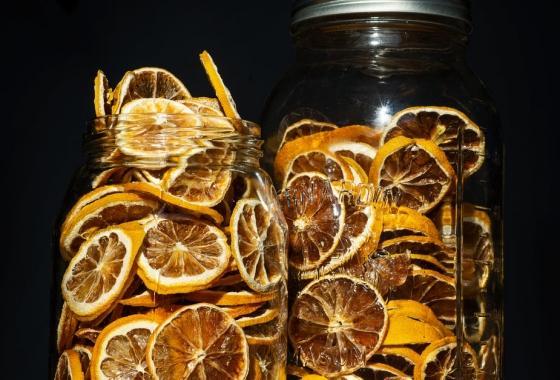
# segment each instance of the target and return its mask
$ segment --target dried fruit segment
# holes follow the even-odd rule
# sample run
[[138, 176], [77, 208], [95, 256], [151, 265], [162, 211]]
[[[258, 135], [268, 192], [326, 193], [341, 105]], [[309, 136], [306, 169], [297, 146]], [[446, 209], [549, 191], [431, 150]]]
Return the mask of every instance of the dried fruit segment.
[[56, 371], [54, 378], [56, 380], [84, 380], [84, 374], [81, 365], [80, 357], [78, 352], [70, 349], [63, 352], [60, 356], [57, 364]]
[[279, 149], [286, 143], [297, 139], [301, 137], [308, 136], [321, 132], [330, 131], [337, 128], [336, 124], [309, 119], [302, 119], [287, 127], [280, 144]]
[[[421, 357], [421, 364], [416, 367], [414, 373], [414, 380], [429, 380], [460, 379], [473, 380], [478, 378], [479, 368], [476, 354], [466, 342], [460, 354], [457, 349], [457, 339], [454, 337], [446, 337], [432, 343], [423, 350]], [[459, 353], [462, 357], [462, 370], [460, 375], [457, 368], [458, 364], [458, 358]]]

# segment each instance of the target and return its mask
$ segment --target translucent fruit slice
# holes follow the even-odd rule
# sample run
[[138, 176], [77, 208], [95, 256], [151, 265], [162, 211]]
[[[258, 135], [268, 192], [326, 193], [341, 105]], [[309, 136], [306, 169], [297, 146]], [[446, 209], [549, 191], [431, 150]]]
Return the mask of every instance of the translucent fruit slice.
[[435, 240], [439, 239], [439, 234], [438, 230], [434, 224], [430, 219], [416, 211], [407, 207], [402, 206], [398, 207], [392, 206], [386, 206], [383, 211], [383, 227], [381, 241], [383, 241], [399, 237], [412, 235], [425, 236]]
[[[473, 380], [478, 379], [479, 368], [476, 354], [469, 345], [465, 343], [461, 354], [457, 349], [457, 342], [455, 337], [445, 337], [428, 345], [421, 354], [421, 364], [415, 368], [414, 375], [414, 380], [453, 380], [457, 379], [466, 380]], [[458, 371], [458, 355], [462, 354], [462, 370], [460, 375]]]
[[421, 356], [413, 350], [407, 347], [401, 347], [397, 346], [393, 347], [384, 347], [384, 346], [372, 356], [369, 361], [371, 363], [387, 364], [401, 371], [409, 377], [413, 376], [414, 368], [421, 363]]
[[377, 153], [377, 148], [369, 144], [363, 142], [343, 141], [336, 142], [336, 141], [329, 144], [329, 150], [341, 156], [350, 158], [357, 162], [366, 173], [369, 173], [372, 162]]
[[62, 280], [62, 294], [71, 311], [81, 320], [92, 320], [101, 315], [110, 308], [126, 288], [132, 267], [144, 236], [144, 231], [136, 221], [100, 230], [89, 237], [82, 245], [77, 253], [69, 263]]
[[328, 122], [324, 122], [311, 119], [302, 119], [290, 125], [289, 125], [284, 133], [282, 140], [278, 149], [279, 149], [286, 143], [297, 139], [301, 137], [308, 136], [321, 132], [330, 131], [335, 129], [338, 127], [336, 125]]
[[381, 246], [381, 249], [391, 254], [398, 254], [407, 253], [411, 255], [411, 260], [424, 269], [429, 269], [433, 268], [438, 271], [444, 274], [452, 274], [454, 269], [455, 254], [450, 248], [446, 246], [440, 241], [431, 237], [411, 235], [412, 236], [404, 236], [384, 241]]
[[148, 339], [158, 325], [157, 321], [144, 315], [131, 315], [119, 319], [105, 327], [99, 336], [94, 347], [93, 356], [91, 363], [92, 373], [92, 380], [105, 380], [121, 378], [134, 379], [145, 379], [150, 377], [147, 368], [145, 351]]
[[316, 172], [298, 174], [288, 183], [287, 190], [280, 195], [279, 200], [289, 228], [289, 264], [296, 269], [301, 271], [314, 269], [327, 260], [337, 247], [344, 229], [344, 223], [346, 215], [344, 203], [340, 201], [338, 193], [334, 190], [326, 175]]
[[286, 270], [282, 266], [285, 261], [284, 251], [285, 247], [284, 231], [278, 221], [269, 211], [269, 206], [264, 204], [258, 199], [252, 198], [248, 199], [240, 199], [234, 208], [230, 222], [232, 254], [236, 261], [239, 272], [248, 286], [256, 292], [267, 292], [276, 286], [280, 280], [286, 276]]
[[423, 213], [427, 212], [437, 205], [444, 197], [454, 181], [455, 174], [444, 153], [433, 141], [418, 139], [413, 140], [405, 137], [395, 137], [380, 148], [371, 166], [369, 174], [370, 181], [376, 186], [380, 186], [386, 199], [390, 203], [411, 208]]
[[456, 300], [455, 282], [453, 278], [430, 270], [413, 270], [404, 284], [394, 290], [391, 294], [391, 299], [405, 299], [417, 301], [431, 308], [440, 321], [441, 321], [450, 329], [454, 328], [456, 321], [455, 299]]
[[126, 104], [136, 99], [153, 98], [160, 98], [175, 101], [179, 101], [191, 98], [191, 95], [181, 81], [168, 71], [160, 68], [148, 67], [127, 72], [115, 88], [112, 99], [112, 113], [117, 114], [121, 113], [121, 107]]
[[247, 379], [264, 380], [271, 380], [286, 379], [286, 374], [285, 365], [283, 357], [283, 353], [274, 346], [266, 345], [250, 345], [249, 349], [250, 363], [250, 367]]
[[446, 154], [450, 162], [457, 163], [457, 153], [459, 149], [459, 134], [462, 133], [463, 157], [464, 172], [467, 176], [478, 170], [484, 161], [485, 138], [479, 127], [463, 113], [453, 108], [432, 106], [409, 107], [395, 114], [384, 131], [381, 143], [385, 143], [391, 139], [400, 136], [430, 140], [437, 144]]
[[181, 103], [185, 105], [191, 109], [194, 113], [202, 115], [211, 116], [224, 116], [224, 114], [220, 108], [220, 103], [216, 98], [198, 97], [193, 97], [193, 98], [182, 100]]
[[104, 73], [99, 69], [96, 76], [94, 80], [94, 106], [96, 117], [100, 117], [111, 114], [111, 106], [108, 101], [109, 95], [112, 91], [109, 85], [107, 78]]
[[161, 204], [155, 199], [137, 194], [120, 192], [107, 195], [86, 205], [78, 212], [74, 214], [71, 212], [64, 222], [61, 229], [60, 244], [60, 250], [63, 257], [68, 260], [72, 258], [89, 235], [95, 231], [114, 225], [141, 219], [157, 211]]
[[169, 380], [193, 378], [200, 379], [218, 379], [224, 377], [234, 380], [241, 380], [246, 378], [249, 368], [249, 348], [243, 331], [232, 318], [216, 306], [202, 303], [184, 307], [180, 309], [160, 324], [148, 341], [147, 356], [148, 367], [154, 379], [163, 380]]
[[366, 205], [359, 205], [352, 201], [345, 198], [345, 217], [343, 230], [335, 249], [327, 260], [317, 269], [305, 271], [299, 274], [300, 278], [306, 279], [310, 279], [327, 274], [344, 264], [353, 258], [364, 244], [370, 244], [376, 246], [381, 234], [382, 224], [382, 216], [380, 207], [376, 204], [372, 202]]
[[161, 183], [162, 188], [169, 193], [190, 203], [199, 206], [213, 207], [223, 200], [232, 182], [232, 172], [227, 165], [233, 164], [235, 154], [227, 149], [217, 148], [195, 148], [190, 150], [187, 154], [181, 157], [180, 163], [176, 166], [166, 171], [162, 178]]
[[181, 293], [191, 291], [198, 286], [208, 284], [223, 274], [228, 265], [231, 254], [226, 235], [220, 229], [209, 223], [184, 216], [174, 215], [158, 216], [152, 221], [146, 225], [146, 236], [138, 257], [138, 274], [149, 289], [161, 294]]
[[205, 302], [214, 304], [227, 306], [259, 303], [272, 300], [277, 296], [276, 292], [262, 293], [248, 291], [244, 290], [239, 291], [231, 290], [233, 291], [219, 290], [202, 290], [193, 292], [184, 295], [184, 298], [196, 302]]
[[235, 103], [228, 88], [225, 85], [211, 56], [207, 51], [203, 51], [200, 55], [200, 59], [209, 79], [219, 101], [226, 116], [233, 119], [241, 119], [237, 111]]
[[298, 295], [292, 307], [288, 330], [290, 340], [296, 354], [303, 364], [324, 376], [332, 377], [350, 373], [365, 365], [368, 358], [375, 353], [381, 344], [388, 325], [388, 316], [385, 304], [379, 292], [366, 282], [344, 275], [323, 277], [308, 284]]
[[352, 158], [344, 156], [342, 156], [342, 158], [348, 165], [352, 174], [353, 178], [353, 182], [358, 185], [363, 184], [367, 184], [368, 182], [368, 177], [366, 173], [362, 167]]
[[57, 364], [56, 371], [54, 377], [55, 380], [84, 380], [84, 374], [81, 366], [80, 355], [75, 351], [70, 349], [63, 352], [60, 356]]

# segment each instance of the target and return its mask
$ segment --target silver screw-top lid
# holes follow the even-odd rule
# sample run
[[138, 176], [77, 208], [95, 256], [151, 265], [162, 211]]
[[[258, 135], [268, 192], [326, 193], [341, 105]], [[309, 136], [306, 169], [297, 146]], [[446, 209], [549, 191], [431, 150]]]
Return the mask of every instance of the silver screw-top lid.
[[411, 13], [442, 16], [456, 19], [470, 23], [468, 6], [466, 0], [295, 0], [292, 13], [292, 25], [305, 20], [322, 17], [346, 14], [369, 13]]

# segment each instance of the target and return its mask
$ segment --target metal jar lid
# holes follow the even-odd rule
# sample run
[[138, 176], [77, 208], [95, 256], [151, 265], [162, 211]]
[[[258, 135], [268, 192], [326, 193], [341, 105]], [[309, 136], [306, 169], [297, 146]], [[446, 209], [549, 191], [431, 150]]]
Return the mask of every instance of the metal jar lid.
[[441, 16], [457, 19], [469, 23], [469, 10], [466, 0], [295, 0], [292, 13], [292, 25], [310, 19], [336, 15], [366, 13], [411, 13]]

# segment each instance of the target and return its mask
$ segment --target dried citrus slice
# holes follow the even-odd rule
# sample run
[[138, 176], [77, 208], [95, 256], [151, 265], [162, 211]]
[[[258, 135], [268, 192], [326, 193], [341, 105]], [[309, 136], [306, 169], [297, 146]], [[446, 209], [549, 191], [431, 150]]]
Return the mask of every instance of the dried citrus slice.
[[500, 378], [499, 377], [500, 359], [498, 338], [493, 334], [489, 339], [484, 342], [482, 342], [479, 351], [479, 361], [480, 365], [479, 380], [488, 380]]
[[[414, 375], [414, 380], [438, 380], [451, 379], [474, 380], [478, 378], [479, 368], [476, 354], [469, 345], [465, 343], [461, 354], [457, 349], [457, 342], [455, 337], [445, 337], [428, 345], [422, 353], [421, 357], [422, 363], [415, 368]], [[462, 366], [460, 374], [458, 368], [458, 355], [462, 355]]]
[[489, 314], [487, 312], [485, 296], [479, 295], [473, 298], [463, 298], [463, 321], [462, 325], [463, 329], [463, 335], [466, 340], [471, 343], [476, 344], [481, 342], [485, 334], [487, 327], [487, 322]]
[[80, 355], [75, 351], [70, 349], [63, 352], [60, 356], [57, 364], [56, 371], [54, 377], [55, 380], [84, 380], [84, 374], [81, 366]]
[[339, 195], [333, 188], [326, 175], [316, 172], [299, 174], [289, 181], [287, 188], [279, 197], [280, 204], [289, 228], [289, 264], [296, 269], [302, 271], [316, 268], [328, 259], [337, 246], [344, 230], [344, 223], [346, 215], [344, 203], [340, 201]]
[[93, 357], [91, 362], [92, 376], [92, 380], [96, 380], [115, 379], [124, 377], [132, 379], [135, 378], [149, 378], [149, 374], [147, 369], [145, 352], [148, 339], [152, 333], [158, 326], [158, 322], [144, 315], [132, 315], [118, 319], [105, 327], [99, 336], [93, 350]]
[[236, 319], [236, 321], [239, 326], [244, 328], [249, 326], [260, 325], [271, 321], [278, 317], [280, 311], [276, 308], [270, 307], [268, 308], [264, 307], [254, 312], [249, 315], [245, 315]]
[[328, 144], [329, 150], [341, 156], [350, 158], [357, 162], [366, 173], [369, 173], [372, 162], [377, 153], [377, 148], [369, 144], [363, 142], [345, 141], [336, 141]]
[[194, 97], [189, 99], [185, 99], [180, 102], [190, 108], [194, 113], [202, 115], [213, 116], [224, 116], [224, 114], [221, 110], [219, 101], [215, 98], [199, 97]]
[[253, 292], [244, 290], [238, 291], [214, 290], [201, 290], [193, 292], [184, 295], [184, 298], [196, 302], [206, 302], [226, 306], [259, 303], [272, 300], [276, 297], [276, 292], [262, 293]]
[[92, 189], [98, 188], [98, 187], [106, 185], [113, 183], [120, 183], [125, 181], [124, 177], [126, 173], [132, 169], [120, 166], [121, 167], [114, 167], [104, 170], [99, 173], [92, 179], [91, 184]]
[[85, 327], [81, 327], [83, 328], [78, 329], [75, 333], [76, 338], [87, 341], [91, 343], [95, 344], [96, 341], [100, 333], [100, 330], [95, 328]]
[[[418, 263], [420, 262], [419, 266], [424, 269], [429, 269], [433, 268], [438, 271], [444, 274], [449, 273], [453, 273], [455, 257], [453, 250], [446, 246], [440, 241], [431, 237], [411, 235], [412, 236], [404, 236], [384, 241], [381, 246], [381, 249], [391, 254], [409, 253], [412, 261]], [[430, 264], [430, 268], [425, 266]]]
[[298, 121], [288, 126], [284, 133], [283, 137], [280, 144], [279, 149], [286, 143], [297, 139], [303, 137], [312, 135], [320, 132], [324, 132], [333, 130], [337, 128], [336, 124], [310, 119], [305, 118]]
[[213, 207], [223, 200], [232, 182], [232, 171], [227, 165], [231, 164], [234, 160], [235, 154], [227, 149], [217, 148], [196, 148], [189, 151], [189, 153], [181, 157], [181, 161], [177, 166], [170, 169], [163, 175], [161, 182], [162, 188], [169, 193], [190, 203], [199, 206]]
[[437, 144], [446, 154], [450, 162], [457, 163], [457, 154], [459, 150], [459, 137], [461, 133], [464, 172], [467, 176], [479, 169], [484, 160], [485, 137], [479, 127], [463, 113], [453, 108], [433, 106], [409, 107], [395, 114], [385, 129], [382, 138], [383, 144], [391, 139], [400, 136], [411, 138], [418, 138], [430, 140]]
[[100, 230], [93, 234], [81, 246], [79, 250], [69, 263], [62, 280], [62, 294], [68, 306], [79, 320], [92, 320], [101, 315], [109, 309], [126, 288], [136, 256], [144, 236], [144, 231], [136, 221]]
[[149, 370], [154, 379], [161, 380], [169, 380], [193, 378], [202, 379], [218, 379], [224, 376], [231, 380], [245, 379], [249, 369], [249, 349], [243, 330], [236, 324], [234, 320], [219, 308], [209, 304], [195, 304], [180, 309], [160, 324], [149, 339], [146, 355]]
[[191, 291], [193, 287], [208, 284], [223, 274], [228, 265], [231, 253], [227, 241], [227, 237], [221, 230], [210, 223], [190, 218], [186, 216], [175, 215], [163, 216], [156, 217], [145, 226], [146, 235], [137, 260], [138, 268], [138, 274], [149, 289], [161, 294], [179, 293]]
[[366, 205], [359, 205], [354, 202], [345, 198], [345, 217], [343, 230], [335, 249], [325, 262], [321, 264], [319, 268], [312, 270], [304, 271], [299, 274], [300, 278], [309, 279], [324, 275], [339, 267], [344, 264], [354, 256], [364, 244], [368, 243], [376, 246], [381, 234], [382, 224], [382, 216], [380, 207], [372, 202]]
[[494, 253], [492, 233], [492, 224], [489, 215], [482, 209], [471, 204], [463, 203], [463, 261], [464, 265], [474, 267], [474, 272], [469, 276], [467, 270], [463, 269], [463, 283], [465, 288], [470, 289], [482, 289], [486, 287], [494, 264]]
[[248, 304], [236, 306], [221, 307], [227, 314], [233, 318], [236, 318], [251, 314], [260, 309], [265, 303], [261, 301], [261, 303], [252, 304]]
[[59, 353], [63, 352], [66, 349], [70, 348], [74, 335], [78, 326], [78, 321], [74, 315], [68, 307], [66, 303], [63, 303], [59, 320], [57, 327], [57, 337], [56, 341], [57, 347]]
[[430, 219], [416, 211], [407, 207], [402, 206], [398, 207], [387, 206], [383, 211], [383, 229], [381, 239], [382, 241], [408, 235], [417, 235], [430, 237], [435, 240], [439, 240], [439, 233], [433, 222]]
[[340, 267], [334, 270], [334, 273], [347, 274], [358, 278], [367, 282], [374, 287], [383, 295], [387, 294], [390, 290], [403, 284], [408, 277], [410, 264], [410, 258], [406, 255], [381, 255], [373, 254], [365, 260], [357, 255]]
[[406, 206], [424, 213], [436, 206], [444, 197], [454, 181], [455, 174], [444, 153], [436, 144], [428, 140], [417, 139], [413, 140], [405, 137], [395, 137], [380, 148], [371, 166], [369, 174], [370, 181], [381, 188], [387, 200], [398, 205]]
[[92, 357], [92, 346], [87, 346], [80, 344], [72, 346], [72, 350], [78, 353], [80, 358], [81, 367], [84, 374], [84, 380], [90, 380], [91, 378], [90, 368], [90, 364]]
[[250, 367], [247, 379], [264, 380], [271, 380], [286, 379], [285, 360], [283, 356], [282, 350], [280, 350], [274, 346], [266, 345], [250, 345], [249, 347]]
[[149, 194], [159, 199], [163, 202], [173, 206], [175, 206], [186, 211], [190, 214], [192, 214], [209, 217], [215, 222], [219, 224], [223, 221], [223, 216], [218, 212], [210, 207], [197, 205], [183, 199], [161, 189], [161, 187], [150, 183], [138, 182], [131, 183], [127, 183], [119, 186], [123, 191], [127, 191], [141, 193]]
[[260, 345], [271, 346], [279, 343], [280, 338], [284, 333], [284, 323], [285, 319], [282, 315], [270, 321], [262, 324], [248, 326], [243, 328], [247, 341], [251, 345]]
[[453, 328], [456, 321], [456, 301], [455, 282], [453, 278], [430, 270], [413, 270], [404, 284], [394, 290], [391, 294], [391, 299], [405, 299], [417, 301], [430, 307], [438, 318], [441, 321], [449, 328]]
[[367, 184], [368, 182], [368, 177], [366, 173], [362, 167], [352, 158], [344, 156], [342, 156], [342, 158], [348, 165], [352, 174], [353, 180], [354, 183], [359, 185], [360, 184]]
[[355, 375], [356, 376], [354, 379], [380, 379], [403, 380], [411, 380], [411, 377], [399, 369], [387, 364], [383, 363], [368, 363], [365, 367], [358, 370]]
[[[310, 376], [316, 376], [320, 379], [324, 379], [325, 378], [319, 375], [312, 375], [309, 370], [303, 367], [298, 366], [291, 364], [287, 363], [287, 371], [288, 375], [297, 377], [302, 378], [309, 375]], [[318, 380], [317, 378], [314, 380]]]
[[203, 66], [219, 101], [226, 116], [233, 119], [241, 119], [237, 111], [235, 103], [228, 88], [225, 85], [211, 56], [207, 51], [203, 51], [200, 55], [200, 59]]
[[111, 106], [108, 100], [108, 94], [112, 91], [109, 85], [107, 78], [104, 73], [99, 69], [96, 76], [94, 80], [94, 106], [96, 117], [100, 117], [111, 114]]
[[181, 81], [168, 71], [160, 68], [146, 67], [127, 72], [115, 88], [112, 99], [112, 113], [115, 114], [121, 113], [121, 107], [126, 104], [137, 99], [150, 98], [161, 98], [176, 101], [181, 101], [192, 97]]
[[366, 360], [377, 351], [384, 337], [388, 323], [388, 315], [383, 299], [377, 290], [367, 283], [356, 278], [342, 275], [324, 277], [308, 284], [299, 294], [293, 305], [288, 330], [291, 344], [302, 363], [322, 375], [332, 377], [350, 373], [365, 365]]
[[100, 229], [130, 221], [139, 220], [153, 213], [160, 207], [160, 203], [156, 200], [137, 194], [136, 193], [118, 193], [110, 194], [86, 205], [78, 212], [74, 214], [69, 214], [70, 218], [67, 217], [61, 228], [60, 245], [61, 255], [68, 260], [72, 258], [90, 234]]
[[401, 371], [409, 377], [413, 376], [414, 368], [421, 363], [421, 356], [413, 350], [407, 347], [401, 347], [397, 346], [393, 347], [387, 347], [383, 346], [370, 358], [369, 362], [372, 363], [386, 364]]
[[433, 342], [451, 334], [439, 320], [430, 308], [418, 302], [410, 300], [395, 300], [387, 302], [387, 307], [389, 318], [389, 327], [383, 343], [386, 346], [395, 346], [424, 344]]
[[281, 266], [284, 262], [284, 231], [279, 223], [269, 211], [269, 206], [264, 204], [258, 199], [239, 199], [233, 211], [230, 222], [232, 254], [236, 261], [239, 272], [248, 286], [256, 292], [269, 292], [286, 274], [286, 270]]

